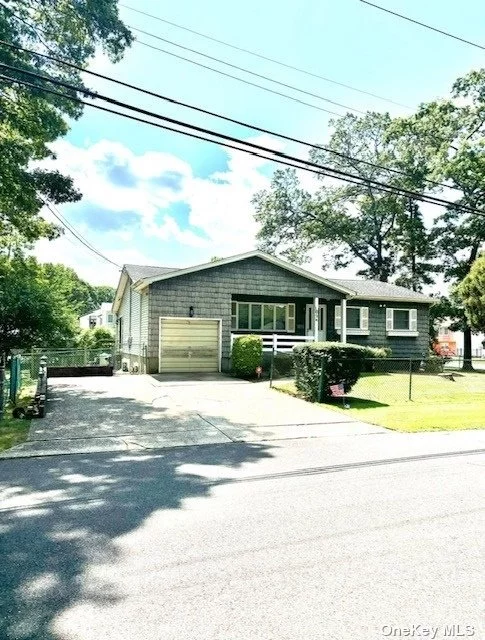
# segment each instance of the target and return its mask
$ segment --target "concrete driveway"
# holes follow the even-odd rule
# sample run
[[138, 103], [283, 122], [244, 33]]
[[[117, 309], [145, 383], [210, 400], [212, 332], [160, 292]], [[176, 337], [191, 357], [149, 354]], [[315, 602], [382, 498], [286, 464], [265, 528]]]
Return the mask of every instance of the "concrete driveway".
[[69, 453], [142, 449], [235, 442], [253, 442], [293, 438], [388, 433], [383, 428], [358, 422], [342, 414], [321, 408], [270, 389], [267, 383], [252, 383], [221, 375], [179, 376], [118, 375], [110, 378], [105, 377], [53, 379], [49, 383], [49, 395], [46, 418], [33, 421], [28, 441], [4, 453], [1, 457], [21, 457], [27, 455], [46, 455]]

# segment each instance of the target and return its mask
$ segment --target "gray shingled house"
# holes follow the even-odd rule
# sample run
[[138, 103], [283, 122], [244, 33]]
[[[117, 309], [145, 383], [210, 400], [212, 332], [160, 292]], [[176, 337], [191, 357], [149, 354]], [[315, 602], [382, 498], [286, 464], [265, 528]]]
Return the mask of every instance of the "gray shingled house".
[[112, 309], [117, 315], [117, 345], [126, 369], [151, 373], [162, 372], [216, 372], [230, 369], [231, 344], [236, 335], [253, 333], [262, 335], [264, 349], [290, 350], [294, 344], [310, 340], [334, 340], [365, 345], [390, 347], [394, 357], [422, 357], [428, 350], [428, 311], [433, 299], [402, 287], [371, 280], [346, 280], [326, 278], [259, 251], [247, 253], [192, 267], [179, 269], [156, 266], [124, 265]]

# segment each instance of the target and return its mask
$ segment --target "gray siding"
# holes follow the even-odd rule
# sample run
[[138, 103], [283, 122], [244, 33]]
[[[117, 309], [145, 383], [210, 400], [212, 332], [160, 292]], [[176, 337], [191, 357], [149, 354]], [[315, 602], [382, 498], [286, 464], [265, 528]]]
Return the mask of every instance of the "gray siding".
[[148, 303], [149, 297], [148, 292], [144, 292], [141, 297], [141, 312], [140, 341], [142, 348], [147, 345], [148, 341]]
[[193, 305], [196, 317], [222, 318], [222, 346], [223, 368], [227, 368], [230, 352], [231, 316], [231, 303], [232, 295], [260, 296], [294, 298], [312, 298], [317, 296], [327, 300], [340, 300], [341, 296], [338, 292], [255, 257], [238, 262], [154, 283], [150, 287], [148, 342], [149, 372], [158, 371], [159, 316], [169, 316], [188, 317], [189, 307]]
[[[122, 321], [122, 331], [121, 340], [118, 346], [121, 355], [140, 368], [139, 356], [143, 355], [143, 345], [147, 343], [148, 325], [148, 294], [141, 295], [141, 294], [133, 290], [131, 281], [126, 287], [123, 295], [118, 315], [118, 319]], [[134, 360], [130, 356], [138, 356]]]
[[131, 293], [131, 336], [132, 340], [131, 349], [131, 353], [135, 355], [140, 355], [142, 346], [141, 343], [141, 294], [132, 290]]
[[121, 321], [122, 325], [122, 329], [121, 338], [119, 345], [120, 351], [124, 351], [128, 350], [129, 343], [130, 329], [130, 289], [128, 285], [125, 289], [121, 303], [118, 315], [118, 321]]
[[[348, 343], [372, 346], [383, 346], [392, 348], [392, 357], [420, 357], [427, 354], [429, 349], [429, 304], [390, 302], [380, 302], [365, 300], [350, 300], [348, 306], [367, 306], [369, 310], [369, 336], [359, 336], [349, 335], [347, 339]], [[391, 337], [386, 335], [386, 308], [408, 309], [416, 308], [419, 337]], [[329, 327], [334, 328], [334, 308], [333, 305], [329, 315]], [[381, 307], [378, 305], [386, 305]]]

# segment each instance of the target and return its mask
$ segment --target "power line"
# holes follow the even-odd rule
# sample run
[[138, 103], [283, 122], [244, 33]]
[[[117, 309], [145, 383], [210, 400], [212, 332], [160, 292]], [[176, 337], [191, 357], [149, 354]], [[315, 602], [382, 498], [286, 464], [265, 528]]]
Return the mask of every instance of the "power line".
[[[145, 88], [91, 70], [85, 69], [77, 65], [54, 56], [34, 51], [19, 45], [12, 44], [0, 39], [0, 44], [16, 50], [21, 50], [36, 56], [49, 60], [90, 75], [119, 85], [153, 97], [155, 97], [176, 105], [196, 111], [235, 124], [288, 141], [296, 143], [312, 148], [325, 151], [331, 154], [353, 162], [360, 163], [377, 169], [381, 169], [394, 174], [410, 177], [405, 171], [383, 166], [369, 161], [360, 159], [337, 151], [323, 145], [314, 144], [304, 140], [239, 120], [193, 105], [175, 99]], [[447, 184], [424, 178], [424, 182], [445, 188], [456, 189]]]
[[241, 47], [235, 45], [226, 41], [218, 39], [207, 34], [194, 30], [182, 25], [173, 22], [122, 3], [119, 4], [121, 6], [132, 11], [178, 28], [217, 43], [273, 63], [298, 72], [353, 91], [399, 106], [410, 109], [411, 107], [379, 95], [339, 81], [334, 80], [318, 74], [292, 65], [251, 50]]
[[236, 80], [243, 83], [263, 90], [274, 95], [277, 95], [308, 107], [340, 117], [345, 114], [335, 112], [304, 101], [300, 99], [253, 82], [214, 68], [196, 61], [166, 50], [151, 44], [135, 39], [135, 42], [144, 46], [184, 61], [226, 77]]
[[[61, 96], [74, 101], [141, 122], [224, 146], [282, 164], [297, 163], [289, 166], [299, 169], [307, 170], [354, 184], [370, 187], [396, 195], [409, 197], [431, 204], [447, 207], [451, 206], [463, 211], [474, 213], [480, 216], [485, 216], [480, 210], [437, 197], [386, 184], [368, 178], [363, 179], [359, 176], [310, 161], [306, 160], [250, 142], [171, 118], [128, 104], [89, 90], [75, 87], [68, 83], [1, 63], [1, 67], [9, 68], [85, 94], [90, 97], [102, 100], [114, 105], [187, 128], [190, 132], [183, 131], [165, 126], [102, 107], [59, 92], [32, 83], [7, 76], [0, 75], [0, 79], [16, 83], [53, 94]], [[225, 141], [209, 139], [192, 133], [192, 130], [219, 138]], [[244, 147], [236, 147], [228, 142], [236, 142]], [[260, 156], [261, 151], [271, 156]]]
[[362, 114], [366, 114], [362, 110], [356, 109], [332, 100], [320, 95], [280, 81], [275, 80], [270, 77], [250, 70], [228, 62], [216, 57], [204, 53], [200, 51], [177, 43], [157, 35], [132, 26], [128, 25], [130, 29], [184, 50], [214, 61], [273, 83], [323, 101], [348, 110]]
[[[83, 88], [77, 87], [65, 82], [36, 73], [20, 69], [11, 65], [0, 63], [0, 67], [20, 72], [35, 78], [40, 78], [46, 81], [84, 94], [95, 99], [100, 99], [111, 104], [151, 117], [185, 127], [192, 130], [218, 137], [224, 140], [244, 145], [252, 150], [263, 151], [279, 158], [283, 158], [303, 164], [304, 166], [313, 167], [329, 172], [327, 176], [341, 179], [350, 178], [354, 180], [359, 180], [362, 185], [391, 189], [397, 195], [411, 197], [422, 201], [425, 196], [427, 203], [451, 206], [474, 213], [481, 213], [480, 211], [465, 205], [460, 205], [444, 199], [429, 195], [425, 195], [405, 188], [390, 185], [368, 178], [362, 178], [351, 173], [292, 156], [283, 152], [273, 150], [258, 144], [242, 140], [236, 137], [217, 132], [156, 113]], [[8, 76], [0, 76], [4, 79], [26, 85], [38, 90], [54, 93], [70, 100], [79, 101], [79, 99], [69, 95], [53, 91], [41, 86], [24, 82]], [[238, 149], [250, 153], [254, 152], [246, 149]]]
[[465, 39], [419, 21], [398, 13], [375, 4], [366, 0], [360, 0], [360, 2], [378, 9], [382, 11], [405, 20], [446, 36], [459, 41], [466, 44], [485, 50], [485, 46], [479, 44]]
[[[146, 120], [127, 113], [124, 113], [74, 97], [69, 97], [69, 99], [83, 105], [105, 112], [123, 117], [138, 122], [150, 125], [168, 131], [176, 133], [192, 138], [211, 143], [227, 148], [246, 153], [259, 158], [297, 169], [306, 171], [322, 176], [335, 178], [337, 177], [319, 170], [295, 164], [301, 160], [296, 157], [294, 163], [272, 157], [269, 157], [255, 151], [247, 149], [241, 147], [202, 136], [189, 132]], [[40, 86], [29, 82], [13, 78], [0, 74], [0, 81], [5, 80], [38, 90]], [[65, 97], [65, 95], [57, 91], [43, 87], [41, 90], [58, 96]], [[395, 193], [395, 189], [391, 186], [382, 186], [379, 190], [390, 193]], [[345, 182], [357, 185], [362, 185], [362, 181], [359, 177], [358, 180], [345, 179]], [[267, 153], [274, 153], [274, 151], [268, 148]], [[242, 140], [240, 144], [249, 144]], [[428, 204], [436, 204], [433, 201]], [[424, 201], [428, 201], [421, 198]]]
[[[120, 112], [106, 107], [88, 102], [78, 98], [70, 97], [69, 99], [98, 110], [123, 117], [138, 122], [150, 125], [168, 131], [176, 133], [192, 138], [207, 142], [245, 153], [269, 161], [300, 170], [306, 171], [318, 175], [337, 179], [353, 185], [361, 186], [364, 184], [361, 178], [356, 175], [356, 179], [346, 178], [342, 178], [326, 172], [295, 163], [306, 162], [295, 157], [294, 163], [272, 157], [269, 157], [258, 152], [202, 136], [196, 134], [153, 122], [125, 113]], [[0, 74], [0, 80], [5, 80], [31, 87], [35, 89], [39, 89], [38, 85], [5, 76]], [[385, 185], [376, 188], [376, 190], [387, 193], [396, 195], [396, 189], [389, 185]], [[420, 194], [416, 199], [420, 201], [439, 206], [444, 206], [439, 203], [428, 199], [431, 196]], [[64, 96], [64, 94], [54, 90], [46, 88], [42, 88], [43, 91], [60, 96]], [[274, 153], [272, 149], [267, 149], [267, 153]], [[249, 144], [242, 140], [240, 144]], [[478, 211], [478, 215], [485, 215]]]
[[54, 209], [54, 205], [47, 200], [48, 199], [41, 198], [43, 203], [55, 218], [83, 245], [98, 257], [106, 261], [121, 270], [121, 266], [109, 259], [87, 241], [65, 218], [62, 214]]

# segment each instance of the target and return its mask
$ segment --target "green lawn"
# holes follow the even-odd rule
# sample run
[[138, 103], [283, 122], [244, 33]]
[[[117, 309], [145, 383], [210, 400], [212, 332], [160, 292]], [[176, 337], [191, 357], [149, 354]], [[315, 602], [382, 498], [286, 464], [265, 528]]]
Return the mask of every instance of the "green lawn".
[[[347, 399], [350, 409], [343, 409], [341, 401], [336, 400], [322, 406], [347, 413], [359, 420], [406, 432], [473, 429], [485, 428], [485, 373], [456, 373], [453, 381], [434, 375], [420, 374], [413, 375], [412, 388], [412, 400], [408, 401], [409, 383], [409, 375], [404, 373], [390, 374], [363, 374]], [[299, 395], [292, 382], [277, 382], [274, 387], [293, 395]]]
[[[26, 419], [14, 419], [12, 416], [12, 407], [9, 406], [5, 408], [4, 420], [0, 420], [0, 452], [25, 441], [28, 435], [31, 421]], [[27, 406], [35, 393], [36, 384], [32, 383], [22, 388], [17, 404], [17, 406]]]

